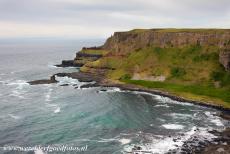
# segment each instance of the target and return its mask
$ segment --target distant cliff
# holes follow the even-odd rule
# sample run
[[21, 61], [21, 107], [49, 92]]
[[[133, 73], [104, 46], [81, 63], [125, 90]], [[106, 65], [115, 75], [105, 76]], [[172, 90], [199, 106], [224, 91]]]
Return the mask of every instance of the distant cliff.
[[221, 47], [225, 44], [227, 44], [230, 40], [230, 28], [229, 30], [219, 29], [156, 29], [144, 30], [139, 29], [135, 30], [134, 30], [126, 32], [115, 32], [114, 35], [109, 38], [106, 42], [103, 47], [108, 50], [121, 53], [127, 53], [125, 52], [145, 47], [155, 45], [153, 46], [165, 47], [172, 46], [177, 47], [181, 47], [189, 45], [193, 45], [197, 44], [202, 45], [216, 45], [220, 47]]
[[179, 48], [191, 45], [212, 46], [216, 46], [220, 48], [220, 62], [225, 66], [226, 70], [230, 70], [230, 48], [225, 46], [230, 45], [230, 29], [152, 29], [148, 30], [140, 29], [130, 31], [126, 32], [115, 32], [114, 35], [109, 38], [105, 43], [103, 47], [105, 50], [112, 51], [111, 54], [118, 55], [124, 55], [130, 52], [143, 48], [151, 46], [158, 46], [163, 48], [166, 47], [179, 47]]

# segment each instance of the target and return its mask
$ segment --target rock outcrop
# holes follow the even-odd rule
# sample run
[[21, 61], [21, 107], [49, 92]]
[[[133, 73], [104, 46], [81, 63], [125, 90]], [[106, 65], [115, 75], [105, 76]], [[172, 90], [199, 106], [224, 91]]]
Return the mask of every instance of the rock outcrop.
[[51, 79], [36, 80], [28, 82], [30, 85], [34, 85], [43, 84], [48, 84], [55, 83], [59, 82], [55, 79], [55, 75], [53, 75], [49, 78]]
[[219, 56], [219, 60], [221, 64], [225, 67], [226, 71], [230, 71], [230, 44], [226, 44], [228, 45], [224, 45], [221, 50]]
[[74, 60], [63, 60], [61, 64], [56, 65], [54, 66], [61, 67], [70, 67], [74, 66], [74, 62], [73, 64]]
[[[98, 54], [90, 54], [86, 53], [79, 51], [81, 52], [77, 52], [76, 54], [76, 58], [75, 56], [74, 60], [63, 60], [61, 64], [56, 65], [54, 66], [61, 67], [81, 67], [85, 64], [89, 62], [94, 61], [102, 57], [102, 55]], [[83, 49], [84, 51], [84, 48]]]

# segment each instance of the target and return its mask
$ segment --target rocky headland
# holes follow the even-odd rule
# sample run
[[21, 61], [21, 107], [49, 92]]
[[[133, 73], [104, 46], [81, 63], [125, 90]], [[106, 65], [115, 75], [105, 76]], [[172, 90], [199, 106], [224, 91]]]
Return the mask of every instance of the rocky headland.
[[[115, 32], [114, 35], [107, 39], [104, 45], [98, 47], [82, 48], [82, 50], [76, 53], [76, 57], [72, 60], [63, 60], [61, 64], [55, 66], [62, 67], [79, 67], [80, 72], [66, 73], [60, 73], [52, 75], [50, 79], [33, 81], [29, 82], [31, 84], [42, 84], [57, 83], [55, 76], [63, 77], [66, 76], [76, 79], [82, 82], [88, 82], [97, 81], [93, 84], [89, 83], [80, 87], [85, 88], [98, 86], [107, 87], [118, 87], [122, 90], [138, 91], [142, 91], [169, 97], [175, 100], [216, 108], [222, 111], [222, 117], [229, 120], [230, 110], [230, 29], [136, 29], [128, 32]], [[229, 127], [224, 132], [213, 132], [218, 138], [213, 142], [207, 142], [194, 146], [189, 143], [184, 143], [184, 153], [191, 151], [198, 153], [226, 153], [230, 152], [229, 146], [230, 140]]]
[[[92, 80], [96, 80], [98, 85], [118, 85], [121, 87], [125, 85], [131, 85], [140, 89], [148, 89], [165, 93], [169, 96], [174, 96], [192, 102], [203, 102], [199, 104], [205, 104], [225, 108], [230, 108], [230, 93], [228, 93], [230, 86], [230, 29], [136, 29], [128, 32], [115, 32], [114, 35], [107, 39], [103, 46], [95, 47], [83, 47], [82, 50], [76, 53], [76, 57], [72, 60], [63, 60], [62, 63], [55, 66], [62, 67], [79, 67], [80, 72], [69, 73], [64, 75], [82, 80], [85, 78]], [[35, 82], [30, 82], [31, 84], [38, 83], [55, 83], [52, 77], [51, 80], [42, 80]], [[178, 86], [178, 88], [165, 88], [165, 85]], [[213, 89], [209, 93], [205, 92], [208, 89]], [[196, 93], [197, 86], [201, 90]], [[182, 92], [187, 94], [181, 96]], [[192, 90], [183, 90], [187, 88]]]

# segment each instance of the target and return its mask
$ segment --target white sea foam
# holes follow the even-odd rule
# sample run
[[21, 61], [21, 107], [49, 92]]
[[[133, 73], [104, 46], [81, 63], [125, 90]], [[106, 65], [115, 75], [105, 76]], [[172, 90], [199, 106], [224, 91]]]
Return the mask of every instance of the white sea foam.
[[169, 129], [183, 129], [185, 127], [183, 125], [175, 124], [166, 124], [162, 125], [164, 128]]
[[171, 107], [166, 104], [159, 104], [161, 105], [156, 105], [153, 107], [164, 107], [168, 108]]
[[41, 150], [42, 149], [38, 149], [33, 152], [36, 154], [47, 154]]
[[75, 84], [79, 84], [79, 81], [76, 79], [71, 78], [66, 76], [65, 77], [61, 77], [55, 76], [55, 79], [60, 83], [57, 83], [62, 85], [63, 84], [71, 84], [69, 85]]
[[211, 114], [211, 112], [207, 111], [205, 113], [206, 117], [207, 116], [211, 123], [215, 124], [217, 126], [224, 126], [223, 122], [221, 121], [220, 117], [212, 115], [216, 113]]
[[188, 114], [176, 113], [172, 113], [168, 114], [165, 115], [167, 115], [174, 118], [179, 119], [184, 119], [193, 118], [193, 115]]
[[130, 143], [132, 141], [130, 139], [122, 138], [123, 139], [119, 139], [119, 141], [122, 145]]
[[16, 120], [20, 119], [20, 117], [13, 114], [8, 114], [10, 117]]
[[47, 66], [50, 68], [59, 68], [53, 64], [49, 63]]
[[15, 82], [7, 83], [7, 85], [12, 86], [12, 85], [16, 85], [17, 87], [17, 89], [23, 89], [24, 87], [29, 85], [26, 81], [22, 80], [16, 80]]
[[176, 104], [188, 106], [193, 106], [195, 105], [187, 102], [182, 102], [174, 100], [168, 97], [163, 96], [154, 94], [147, 92], [136, 91], [132, 91], [132, 93], [139, 94], [144, 94], [148, 95], [153, 96], [153, 98], [159, 101], [159, 103], [163, 103], [165, 104], [169, 103], [172, 104]]
[[109, 139], [102, 139], [96, 142], [105, 143], [110, 142], [117, 141], [117, 139], [113, 138]]
[[30, 85], [25, 81], [23, 80], [17, 80], [13, 82], [6, 83], [6, 85], [14, 87], [14, 89], [13, 89], [11, 94], [9, 95], [12, 96], [17, 97], [21, 99], [25, 99], [24, 95], [27, 91], [26, 92], [26, 87]]
[[193, 106], [195, 105], [187, 102], [182, 102], [171, 99], [171, 98], [158, 95], [154, 95], [154, 97], [157, 101], [158, 99], [160, 103], [167, 103], [176, 104], [188, 106]]
[[53, 89], [49, 89], [47, 93], [45, 95], [45, 101], [51, 101], [51, 98], [50, 100]]
[[167, 120], [160, 118], [156, 118], [156, 120], [158, 120], [162, 122], [165, 122]]
[[99, 93], [104, 93], [105, 92], [109, 93], [116, 92], [121, 92], [121, 89], [116, 87], [111, 87], [109, 88], [104, 91], [105, 90], [100, 90]]
[[8, 96], [12, 96], [17, 97], [21, 99], [25, 99], [24, 95], [23, 97], [23, 92], [22, 91], [14, 90], [13, 90], [11, 94]]
[[49, 107], [57, 107], [58, 105], [57, 104], [47, 103], [45, 104]]
[[68, 84], [69, 85], [77, 85], [79, 90], [82, 85], [90, 84], [94, 84], [96, 82], [92, 81], [94, 82], [80, 82], [76, 79], [71, 78], [66, 76], [65, 77], [61, 77], [55, 76], [55, 78], [58, 82], [58, 85]]
[[58, 106], [54, 111], [54, 113], [59, 113], [61, 110], [60, 106], [59, 108]]
[[[146, 151], [150, 153], [166, 153], [170, 150], [173, 150], [179, 148], [179, 151], [177, 152], [180, 152], [180, 148], [181, 148], [185, 141], [187, 141], [191, 139], [195, 136], [201, 140], [210, 140], [213, 138], [215, 138], [215, 136], [209, 133], [208, 133], [207, 129], [203, 128], [199, 128], [199, 130], [195, 126], [189, 131], [185, 132], [183, 136], [174, 136], [170, 137], [158, 136], [147, 134], [146, 134], [145, 138], [152, 141], [149, 143], [137, 145], [135, 146], [140, 146], [142, 151]], [[127, 145], [124, 147], [124, 151], [129, 152], [131, 152], [134, 145]], [[138, 152], [142, 153], [141, 152], [137, 150], [137, 151], [134, 152]]]

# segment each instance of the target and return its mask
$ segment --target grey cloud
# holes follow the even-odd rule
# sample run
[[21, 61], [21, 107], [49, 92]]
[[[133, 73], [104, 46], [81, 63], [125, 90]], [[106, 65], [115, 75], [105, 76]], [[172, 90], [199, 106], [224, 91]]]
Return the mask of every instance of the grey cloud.
[[[104, 28], [111, 29], [125, 29], [139, 27], [147, 28], [156, 27], [207, 27], [211, 25], [214, 27], [230, 27], [229, 22], [226, 21], [230, 15], [230, 0], [144, 0], [89, 0], [0, 0], [0, 22], [12, 22], [27, 24], [50, 24], [61, 24], [75, 25], [84, 27], [87, 26], [92, 28], [96, 27], [103, 31]], [[214, 23], [216, 24], [209, 24]]]

